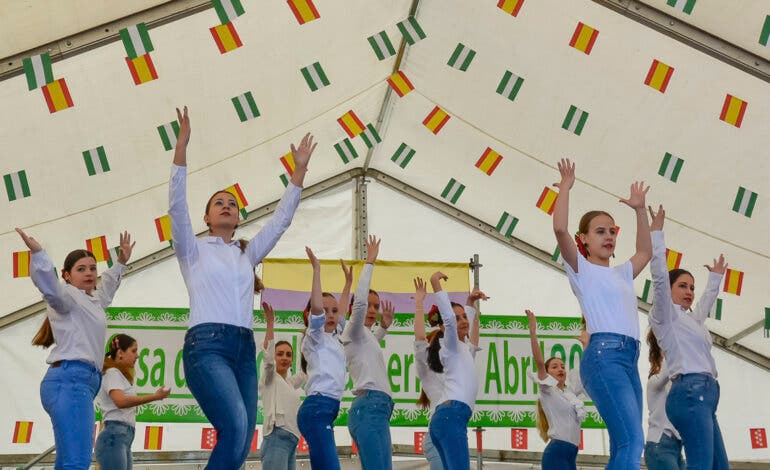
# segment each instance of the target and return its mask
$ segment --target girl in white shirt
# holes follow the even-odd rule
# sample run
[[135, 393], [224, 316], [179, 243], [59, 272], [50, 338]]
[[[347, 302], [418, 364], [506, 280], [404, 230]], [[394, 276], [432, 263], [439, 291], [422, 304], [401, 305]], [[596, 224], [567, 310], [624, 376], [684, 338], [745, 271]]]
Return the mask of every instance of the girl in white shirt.
[[104, 428], [98, 435], [94, 451], [96, 459], [103, 470], [130, 470], [132, 466], [131, 446], [135, 436], [136, 406], [164, 399], [169, 396], [171, 390], [162, 387], [152, 394], [137, 396], [134, 387], [134, 366], [138, 356], [138, 346], [135, 339], [125, 334], [116, 334], [108, 341], [108, 352], [105, 356], [102, 382], [99, 394], [99, 401], [101, 406]]
[[110, 304], [120, 284], [121, 277], [134, 245], [128, 232], [121, 234], [118, 260], [112, 267], [103, 273], [100, 286], [96, 289], [97, 267], [94, 255], [86, 250], [75, 250], [66, 257], [62, 271], [64, 283], [60, 283], [52, 263], [40, 243], [17, 228], [19, 234], [31, 252], [30, 272], [32, 281], [42, 294], [47, 306], [46, 319], [31, 343], [45, 348], [54, 345], [47, 359], [49, 366], [40, 387], [42, 405], [51, 418], [56, 448], [55, 469], [88, 469], [91, 461], [93, 426], [95, 419], [93, 401], [99, 389], [104, 353], [104, 339], [106, 335], [106, 309]]
[[302, 185], [308, 162], [315, 146], [309, 134], [304, 137], [298, 149], [291, 145], [296, 168], [271, 220], [250, 240], [234, 240], [234, 234], [239, 222], [239, 208], [235, 195], [223, 190], [215, 192], [208, 201], [203, 219], [209, 228], [208, 237], [196, 238], [186, 201], [187, 171], [186, 151], [191, 131], [187, 107], [182, 114], [177, 108], [177, 114], [180, 125], [169, 186], [169, 213], [175, 252], [190, 299], [190, 328], [185, 335], [183, 362], [187, 385], [209, 421], [217, 431], [217, 442], [209, 459], [209, 468], [240, 468], [248, 454], [256, 423], [257, 397], [256, 349], [253, 332], [254, 288], [254, 269], [270, 251], [290, 224], [300, 199]]
[[542, 439], [548, 443], [543, 453], [541, 465], [543, 470], [576, 470], [576, 460], [580, 438], [580, 426], [586, 414], [583, 400], [579, 396], [583, 388], [573, 380], [569, 380], [564, 361], [558, 357], [552, 357], [545, 361], [537, 339], [537, 321], [533, 312], [526, 309], [529, 325], [532, 355], [537, 371], [537, 376], [530, 371], [529, 374], [533, 381], [539, 385], [537, 428]]
[[555, 184], [560, 189], [553, 211], [553, 228], [571, 287], [579, 302], [585, 318], [590, 340], [581, 360], [581, 376], [583, 385], [595, 404], [607, 426], [610, 442], [610, 458], [606, 468], [610, 470], [626, 470], [640, 467], [644, 439], [642, 427], [643, 404], [641, 383], [638, 370], [639, 346], [639, 326], [636, 296], [633, 281], [650, 260], [652, 251], [645, 202], [647, 190], [642, 182], [632, 183], [629, 199], [619, 199], [634, 210], [636, 215], [636, 252], [626, 263], [610, 268], [610, 260], [614, 255], [618, 230], [611, 215], [603, 211], [590, 211], [581, 218], [577, 235], [573, 238], [568, 229], [569, 195], [575, 180], [575, 165], [566, 158], [558, 164], [562, 182]]

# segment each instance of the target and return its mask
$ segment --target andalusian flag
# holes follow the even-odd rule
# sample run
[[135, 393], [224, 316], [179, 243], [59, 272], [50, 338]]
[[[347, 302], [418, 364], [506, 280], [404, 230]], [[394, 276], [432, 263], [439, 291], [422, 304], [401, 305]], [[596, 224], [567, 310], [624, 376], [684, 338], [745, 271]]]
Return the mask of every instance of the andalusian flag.
[[296, 168], [296, 164], [294, 160], [293, 153], [290, 151], [284, 155], [279, 159], [282, 164], [287, 171], [290, 176], [293, 176], [295, 168]]
[[131, 59], [133, 58], [126, 57], [126, 61], [135, 85], [138, 85], [157, 79], [158, 75], [151, 58], [149, 54], [146, 54], [141, 56]]
[[13, 255], [13, 278], [30, 277], [30, 269], [31, 251], [27, 250], [28, 251], [14, 252]]
[[734, 294], [740, 296], [743, 282], [744, 274], [743, 272], [728, 268], [726, 271], [724, 278], [724, 284], [723, 291]]
[[442, 198], [454, 204], [458, 201], [464, 190], [465, 186], [453, 178], [451, 178], [442, 192], [441, 195]]
[[647, 303], [652, 303], [652, 284], [651, 280], [647, 279], [644, 284], [643, 292], [641, 297], [641, 300]]
[[747, 102], [727, 93], [720, 116], [720, 120], [739, 128], [741, 126], [747, 106]]
[[238, 183], [236, 183], [224, 189], [224, 191], [228, 192], [234, 196], [237, 202], [239, 210], [245, 220], [248, 216], [248, 212], [245, 208], [248, 204], [248, 203]]
[[172, 241], [171, 222], [170, 216], [167, 214], [155, 219], [155, 224], [158, 236], [160, 242], [167, 241]]
[[4, 175], [5, 186], [9, 201], [14, 201], [21, 198], [25, 198], [31, 195], [25, 169], [17, 172], [11, 173]]
[[686, 14], [691, 14], [693, 10], [697, 0], [667, 0], [667, 5], [681, 11]]
[[242, 46], [242, 43], [232, 22], [228, 22], [228, 23], [210, 28], [210, 31], [221, 54], [224, 54]]
[[491, 176], [503, 158], [500, 154], [488, 147], [487, 147], [480, 157], [477, 161], [475, 165], [478, 168], [483, 172]]
[[336, 120], [346, 132], [350, 138], [352, 138], [363, 132], [365, 128], [363, 124], [354, 112], [351, 110]]
[[174, 121], [157, 127], [159, 134], [163, 144], [166, 151], [173, 150], [175, 147], [177, 141], [177, 137], [179, 133], [179, 125], [178, 121]]
[[367, 38], [368, 41], [375, 53], [375, 54], [379, 60], [383, 60], [396, 54], [396, 51], [386, 31], [384, 30]]
[[368, 148], [373, 148], [376, 144], [381, 142], [381, 138], [372, 124], [371, 123], [366, 126], [366, 128], [360, 135], [362, 139]]
[[599, 33], [599, 31], [581, 22], [580, 21], [577, 25], [569, 44], [572, 47], [583, 52], [587, 55], [591, 53], [593, 47]]
[[560, 250], [559, 246], [557, 245], [551, 257], [552, 261], [553, 261], [557, 263], [561, 263], [563, 260]]
[[130, 59], [134, 59], [138, 57], [143, 56], [154, 50], [153, 45], [150, 39], [146, 25], [144, 23], [140, 23], [120, 30], [120, 35], [128, 57]]
[[682, 257], [682, 253], [670, 249], [666, 249], [666, 257], [667, 269], [670, 271], [676, 269], [680, 267]]
[[106, 240], [106, 236], [101, 236], [93, 238], [86, 240], [86, 248], [89, 252], [93, 253], [96, 261], [98, 262], [103, 261], [107, 261], [110, 257], [110, 253], [107, 244]]
[[287, 0], [288, 4], [300, 25], [307, 23], [321, 17], [312, 0]]
[[331, 84], [319, 62], [316, 62], [311, 65], [301, 68], [301, 72], [308, 85], [312, 92], [314, 92]]
[[54, 81], [52, 70], [50, 55], [46, 53], [44, 54], [38, 55], [23, 59], [23, 64], [28, 85], [29, 90], [40, 88]]
[[717, 298], [715, 302], [715, 303], [710, 311], [708, 316], [713, 318], [717, 320], [721, 320], [722, 316], [723, 308], [723, 300], [719, 298]]
[[676, 183], [677, 181], [684, 163], [683, 159], [674, 156], [670, 153], [666, 152], [659, 168], [658, 174], [671, 181]]
[[145, 430], [144, 449], [149, 450], [158, 450], [162, 449], [163, 431], [163, 426], [146, 426]]
[[108, 267], [112, 267], [117, 260], [119, 259], [120, 255], [120, 248], [121, 247], [117, 246], [112, 248], [109, 251], [110, 255], [106, 261], [108, 266]]
[[50, 113], [54, 113], [74, 106], [74, 105], [65, 81], [63, 78], [54, 81], [42, 87], [42, 90]]
[[448, 121], [450, 117], [443, 109], [436, 105], [434, 108], [427, 116], [422, 123], [433, 133], [437, 135], [444, 126]]
[[562, 128], [577, 135], [581, 135], [582, 131], [589, 116], [588, 112], [581, 110], [573, 105], [571, 105], [565, 118], [562, 125]]
[[253, 119], [260, 116], [260, 113], [251, 92], [250, 91], [232, 98], [231, 100], [241, 122]]
[[30, 443], [33, 426], [33, 422], [29, 421], [16, 421], [15, 424], [12, 441], [14, 443], [22, 444], [26, 444]]
[[287, 187], [290, 181], [290, 176], [286, 173], [282, 173], [284, 174], [279, 175], [279, 178], [284, 187]]
[[511, 238], [514, 229], [519, 220], [519, 219], [513, 216], [507, 212], [503, 212], [499, 221], [496, 227], [497, 232], [508, 238]]
[[500, 83], [497, 88], [496, 92], [501, 95], [512, 101], [515, 99], [523, 83], [524, 79], [516, 75], [509, 71], [506, 71], [502, 78]]
[[461, 43], [458, 43], [447, 64], [451, 67], [458, 69], [461, 71], [467, 71], [468, 68], [476, 54], [476, 51]]
[[512, 16], [516, 17], [518, 14], [525, 0], [499, 0], [497, 6], [498, 8]]
[[417, 21], [412, 15], [405, 20], [401, 21], [396, 25], [409, 45], [413, 45], [419, 41], [426, 38], [426, 34], [425, 33]]
[[558, 193], [549, 187], [545, 186], [539, 198], [536, 203], [536, 206], [543, 211], [550, 215], [552, 215], [554, 208], [555, 203], [558, 196]]
[[404, 96], [414, 89], [414, 87], [407, 77], [403, 71], [399, 71], [390, 76], [387, 81], [389, 84], [398, 95], [400, 97]]
[[758, 194], [743, 187], [739, 187], [739, 188], [732, 210], [750, 218], [751, 217], [758, 197]]
[[103, 146], [99, 146], [99, 147], [81, 152], [84, 158], [86, 168], [89, 176], [93, 176], [97, 174], [110, 171], [109, 163]]
[[240, 0], [212, 0], [212, 3], [221, 23], [224, 24], [236, 19], [239, 16], [243, 15], [245, 12]]
[[675, 69], [655, 59], [653, 61], [646, 77], [644, 83], [652, 88], [661, 92], [664, 94]]
[[764, 337], [766, 338], [770, 338], [770, 308], [765, 308], [765, 312], [764, 333]]
[[352, 160], [358, 158], [358, 153], [353, 145], [351, 139], [346, 138], [334, 145], [336, 151], [342, 160], [344, 164], [348, 163]]
[[403, 142], [401, 144], [391, 158], [392, 163], [393, 162], [403, 169], [405, 169], [415, 155], [416, 151]]
[[760, 44], [766, 47], [770, 47], [770, 15], [767, 15], [759, 39]]

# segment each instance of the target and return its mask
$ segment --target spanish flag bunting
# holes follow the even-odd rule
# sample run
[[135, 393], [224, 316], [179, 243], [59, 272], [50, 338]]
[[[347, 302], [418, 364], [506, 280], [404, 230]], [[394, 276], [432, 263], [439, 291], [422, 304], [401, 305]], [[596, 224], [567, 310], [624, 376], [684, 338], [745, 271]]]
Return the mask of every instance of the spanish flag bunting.
[[163, 426], [146, 426], [145, 430], [144, 449], [149, 450], [158, 450], [162, 449], [163, 433]]
[[586, 54], [586, 55], [590, 54], [598, 36], [599, 31], [579, 21], [575, 30], [569, 44], [572, 47]]
[[33, 426], [34, 423], [31, 421], [16, 421], [13, 434], [12, 442], [18, 444], [26, 444], [30, 443]]
[[158, 75], [149, 53], [132, 59], [128, 57], [125, 59], [135, 85], [138, 85], [157, 79]]
[[652, 63], [644, 82], [644, 84], [664, 94], [675, 69], [655, 59]]
[[293, 176], [295, 168], [296, 168], [296, 164], [294, 160], [293, 154], [291, 151], [281, 157], [280, 160], [284, 167], [287, 171], [290, 176]]
[[486, 149], [478, 160], [475, 165], [478, 168], [483, 172], [491, 176], [502, 160], [503, 158], [500, 154], [488, 147]]
[[312, 0], [287, 0], [288, 5], [300, 25], [304, 25], [304, 24], [317, 19], [321, 17]]
[[354, 112], [351, 110], [336, 120], [340, 125], [343, 128], [350, 138], [352, 138], [358, 135], [366, 129], [362, 122]]
[[171, 222], [170, 217], [167, 213], [166, 215], [159, 217], [155, 219], [155, 224], [159, 239], [160, 242], [167, 241], [172, 242]]
[[232, 22], [228, 22], [228, 23], [210, 28], [210, 31], [221, 54], [224, 54], [242, 46], [242, 43], [236, 30]]
[[13, 278], [27, 277], [31, 276], [30, 275], [30, 267], [31, 251], [13, 252]]
[[404, 96], [414, 89], [414, 87], [407, 77], [403, 71], [399, 71], [390, 76], [387, 81], [400, 98]]
[[747, 102], [727, 93], [719, 119], [740, 129], [747, 107]]
[[245, 208], [248, 204], [248, 203], [240, 187], [239, 183], [236, 183], [231, 186], [227, 187], [225, 190], [233, 195], [237, 201], [238, 207], [244, 219], [248, 218], [248, 212]]
[[676, 269], [680, 267], [682, 257], [682, 253], [670, 249], [666, 249], [666, 257], [667, 267], [669, 271]]
[[724, 278], [724, 284], [723, 291], [725, 292], [734, 294], [740, 296], [741, 294], [743, 280], [744, 276], [744, 272], [727, 268]]
[[106, 261], [110, 259], [110, 253], [107, 244], [106, 240], [106, 236], [100, 236], [86, 240], [86, 246], [87, 250], [94, 254], [95, 260], [98, 262], [102, 261]]
[[65, 80], [62, 78], [49, 83], [42, 87], [42, 90], [50, 113], [54, 113], [74, 106], [73, 102], [68, 89]]
[[434, 135], [439, 133], [446, 123], [449, 121], [450, 117], [447, 112], [438, 106], [435, 106], [433, 110], [427, 115], [422, 124], [429, 129]]
[[536, 203], [536, 206], [549, 215], [552, 215], [554, 208], [555, 203], [558, 196], [558, 193], [552, 189], [546, 186], [541, 193], [539, 198]]
[[497, 6], [498, 8], [512, 16], [516, 17], [522, 7], [524, 0], [499, 0]]

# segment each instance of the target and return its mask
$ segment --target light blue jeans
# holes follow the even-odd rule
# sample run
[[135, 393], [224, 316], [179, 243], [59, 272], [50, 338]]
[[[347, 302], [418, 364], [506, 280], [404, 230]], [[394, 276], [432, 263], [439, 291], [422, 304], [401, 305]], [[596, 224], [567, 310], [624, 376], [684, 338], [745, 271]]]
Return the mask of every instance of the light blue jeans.
[[56, 450], [55, 470], [86, 470], [90, 467], [95, 421], [93, 401], [100, 387], [102, 374], [93, 365], [80, 361], [62, 361], [58, 367], [50, 366], [40, 385], [41, 404], [52, 420]]
[[541, 464], [543, 470], [576, 470], [576, 459], [578, 452], [578, 447], [572, 443], [561, 440], [551, 439], [545, 449], [543, 453]]
[[372, 390], [365, 390], [354, 399], [348, 417], [348, 427], [351, 435], [357, 445], [363, 470], [390, 470], [392, 466], [392, 450], [390, 428], [390, 419], [394, 405], [392, 398], [384, 392]]
[[308, 443], [311, 464], [311, 468], [317, 470], [340, 470], [340, 465], [334, 435], [334, 421], [337, 417], [341, 401], [315, 393], [304, 400], [298, 412], [297, 420], [300, 431]]
[[135, 427], [119, 421], [105, 421], [105, 426], [98, 436], [95, 447], [95, 457], [102, 470], [132, 470], [132, 455], [131, 448], [135, 435]]
[[584, 386], [606, 424], [610, 442], [610, 457], [606, 470], [624, 470], [640, 468], [642, 451], [644, 447], [644, 437], [642, 427], [642, 416], [643, 412], [642, 391], [638, 369], [639, 341], [624, 335], [600, 332], [592, 334], [588, 346], [584, 352], [581, 364], [581, 378]]
[[644, 456], [646, 465], [649, 470], [685, 470], [685, 465], [682, 456], [682, 442], [678, 439], [662, 434], [660, 441], [658, 443], [647, 441], [645, 445]]
[[264, 437], [260, 450], [260, 456], [262, 467], [266, 470], [295, 470], [296, 466], [296, 451], [299, 438], [290, 432], [279, 427], [274, 427], [270, 434]]
[[429, 430], [432, 443], [438, 451], [445, 470], [470, 470], [470, 464], [467, 433], [467, 425], [472, 413], [468, 405], [460, 401], [450, 400], [437, 406], [434, 414], [431, 419]]
[[439, 454], [430, 437], [430, 433], [427, 433], [424, 437], [423, 445], [423, 449], [425, 457], [428, 461], [430, 466], [430, 470], [443, 470], [444, 468]]

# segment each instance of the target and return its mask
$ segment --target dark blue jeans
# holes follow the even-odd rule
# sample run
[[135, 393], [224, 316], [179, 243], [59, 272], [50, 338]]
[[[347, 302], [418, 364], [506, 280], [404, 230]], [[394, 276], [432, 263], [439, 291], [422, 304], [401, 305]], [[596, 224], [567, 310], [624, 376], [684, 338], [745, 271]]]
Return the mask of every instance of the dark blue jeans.
[[543, 470], [576, 470], [576, 459], [578, 452], [578, 447], [571, 443], [566, 441], [551, 439], [545, 449], [543, 453], [541, 464]]
[[715, 414], [719, 400], [720, 390], [718, 382], [710, 376], [705, 374], [685, 374], [672, 381], [672, 385], [666, 401], [666, 413], [670, 421], [681, 435], [686, 457], [687, 469], [704, 470], [720, 470], [729, 468], [728, 460], [719, 425]]
[[332, 398], [316, 394], [306, 397], [298, 412], [297, 420], [300, 431], [308, 444], [311, 464], [311, 468], [318, 470], [340, 470], [340, 465], [334, 435], [334, 421], [339, 413], [340, 402]]
[[190, 328], [186, 333], [183, 351], [184, 370], [187, 385], [207, 418], [217, 431], [217, 442], [211, 454], [206, 470], [227, 470], [240, 468], [249, 453], [256, 423], [257, 393], [256, 354], [253, 333], [250, 329], [219, 323], [203, 323]]
[[450, 400], [437, 406], [430, 423], [429, 430], [433, 446], [437, 449], [445, 470], [470, 470], [470, 465], [467, 432], [467, 425], [472, 413], [468, 405], [460, 401]]
[[646, 465], [649, 470], [686, 470], [682, 456], [682, 442], [676, 438], [663, 434], [658, 444], [647, 440], [645, 445], [644, 456]]
[[55, 470], [87, 470], [91, 462], [95, 416], [93, 402], [101, 383], [101, 372], [92, 365], [81, 361], [61, 361], [59, 367], [49, 367], [40, 386], [40, 396], [43, 407], [51, 418], [56, 448]]
[[348, 427], [351, 435], [357, 445], [363, 470], [390, 470], [392, 466], [392, 452], [390, 428], [390, 419], [394, 405], [392, 398], [384, 392], [371, 390], [366, 390], [354, 399], [348, 418]]
[[132, 455], [131, 448], [135, 435], [135, 427], [119, 421], [106, 421], [104, 429], [99, 434], [96, 442], [94, 454], [102, 470], [132, 470]]
[[298, 442], [298, 438], [294, 434], [279, 427], [274, 427], [271, 433], [263, 438], [262, 444], [260, 450], [262, 469], [281, 470], [295, 470], [296, 466], [296, 450]]
[[595, 404], [607, 427], [610, 443], [610, 457], [606, 470], [624, 470], [640, 468], [644, 439], [642, 424], [643, 405], [641, 384], [638, 371], [639, 341], [627, 336], [613, 333], [595, 333], [591, 335], [589, 344], [584, 352], [581, 364], [581, 377], [584, 387]]

